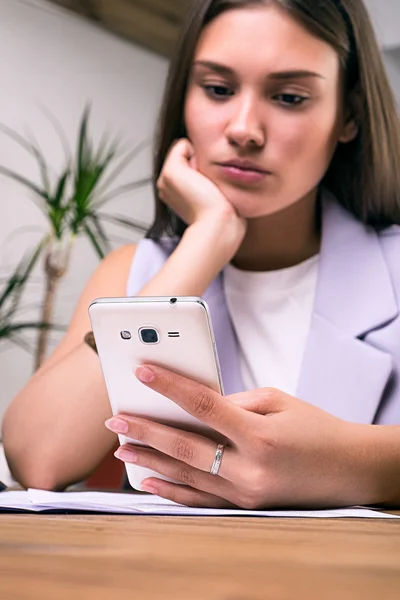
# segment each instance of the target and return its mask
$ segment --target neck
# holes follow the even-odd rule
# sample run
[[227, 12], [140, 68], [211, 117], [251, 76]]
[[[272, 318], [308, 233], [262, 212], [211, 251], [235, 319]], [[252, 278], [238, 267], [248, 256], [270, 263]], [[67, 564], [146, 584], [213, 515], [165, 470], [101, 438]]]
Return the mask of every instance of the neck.
[[244, 240], [232, 262], [237, 268], [250, 271], [269, 271], [286, 268], [296, 265], [319, 253], [321, 237], [317, 201], [318, 190], [316, 190], [287, 208], [274, 214], [248, 221], [248, 228]]

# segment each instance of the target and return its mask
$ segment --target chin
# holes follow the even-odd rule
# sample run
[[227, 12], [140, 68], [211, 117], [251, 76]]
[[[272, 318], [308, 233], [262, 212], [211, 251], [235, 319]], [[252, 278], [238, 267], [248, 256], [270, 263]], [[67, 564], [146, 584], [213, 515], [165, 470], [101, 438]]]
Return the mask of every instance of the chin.
[[219, 186], [222, 192], [230, 203], [234, 208], [240, 217], [247, 219], [253, 219], [271, 216], [276, 214], [289, 208], [296, 203], [290, 195], [279, 192], [273, 193], [272, 191], [266, 192], [265, 190], [261, 192], [254, 190], [240, 190], [226, 186]]
[[279, 211], [279, 209], [273, 210], [258, 209], [260, 210], [253, 209], [249, 208], [251, 207], [247, 207], [243, 209], [236, 208], [238, 215], [243, 218], [249, 220], [253, 219], [257, 219], [269, 216]]
[[234, 208], [240, 217], [247, 219], [253, 219], [258, 218], [272, 214], [280, 210], [280, 208], [274, 203], [270, 203], [264, 194], [262, 198], [254, 194], [248, 193], [235, 194], [232, 190], [222, 190], [229, 202]]
[[261, 207], [253, 204], [249, 202], [245, 205], [241, 203], [230, 202], [239, 216], [245, 219], [253, 219], [263, 217], [276, 211], [266, 210], [265, 204]]

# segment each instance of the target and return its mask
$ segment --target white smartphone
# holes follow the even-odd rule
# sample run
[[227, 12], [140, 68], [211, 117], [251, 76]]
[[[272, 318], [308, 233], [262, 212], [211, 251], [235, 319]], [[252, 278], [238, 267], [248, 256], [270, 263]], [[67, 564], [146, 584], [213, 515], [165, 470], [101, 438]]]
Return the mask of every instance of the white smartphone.
[[[159, 365], [199, 382], [223, 395], [223, 386], [211, 320], [207, 304], [200, 297], [131, 297], [127, 298], [98, 298], [89, 306], [89, 315], [113, 414], [125, 413], [143, 417], [184, 430], [199, 433], [212, 439], [218, 443], [226, 441], [221, 435], [191, 415], [174, 402], [140, 383], [135, 376], [136, 367], [144, 363]], [[145, 478], [155, 476], [170, 481], [174, 481], [149, 469], [132, 464], [125, 464], [129, 482], [133, 488], [138, 489]], [[119, 434], [120, 444], [131, 443], [132, 439]]]

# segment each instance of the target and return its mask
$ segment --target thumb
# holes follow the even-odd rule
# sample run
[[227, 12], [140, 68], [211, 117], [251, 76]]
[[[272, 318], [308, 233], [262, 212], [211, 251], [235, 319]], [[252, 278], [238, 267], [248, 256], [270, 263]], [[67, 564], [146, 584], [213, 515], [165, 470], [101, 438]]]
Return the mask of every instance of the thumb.
[[289, 395], [275, 388], [260, 388], [249, 391], [233, 394], [225, 397], [232, 403], [243, 409], [257, 414], [264, 415], [282, 412], [287, 406], [287, 402], [290, 397]]

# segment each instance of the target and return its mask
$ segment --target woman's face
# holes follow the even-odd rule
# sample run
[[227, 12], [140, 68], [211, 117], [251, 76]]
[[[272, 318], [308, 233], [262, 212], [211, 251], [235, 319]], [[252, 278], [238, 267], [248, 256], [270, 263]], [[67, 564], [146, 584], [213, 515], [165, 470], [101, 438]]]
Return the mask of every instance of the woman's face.
[[331, 46], [312, 35], [280, 8], [272, 5], [229, 10], [212, 21], [203, 31], [196, 50], [185, 106], [185, 120], [188, 136], [194, 147], [197, 169], [216, 183], [242, 217], [253, 218], [274, 213], [293, 204], [314, 190], [326, 172], [338, 142], [345, 142], [355, 136], [354, 124], [344, 124], [339, 56]]

